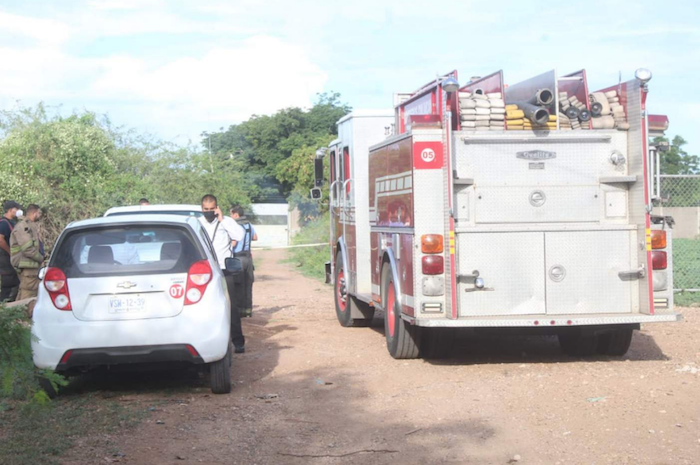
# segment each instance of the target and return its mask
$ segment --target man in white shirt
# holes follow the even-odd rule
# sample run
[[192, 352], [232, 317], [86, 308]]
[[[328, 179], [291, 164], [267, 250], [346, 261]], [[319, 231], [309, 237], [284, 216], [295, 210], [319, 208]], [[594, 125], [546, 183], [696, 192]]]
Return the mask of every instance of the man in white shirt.
[[[221, 269], [225, 269], [225, 259], [232, 256], [232, 248], [236, 246], [237, 242], [243, 240], [245, 235], [244, 229], [231, 218], [223, 215], [219, 207], [215, 196], [208, 194], [203, 197], [201, 203], [203, 215], [199, 220], [212, 243], [217, 261]], [[235, 304], [238, 300], [234, 292], [235, 287], [232, 276], [226, 276], [226, 280], [231, 303], [231, 335], [236, 353], [245, 353], [245, 339], [242, 332], [240, 310]]]

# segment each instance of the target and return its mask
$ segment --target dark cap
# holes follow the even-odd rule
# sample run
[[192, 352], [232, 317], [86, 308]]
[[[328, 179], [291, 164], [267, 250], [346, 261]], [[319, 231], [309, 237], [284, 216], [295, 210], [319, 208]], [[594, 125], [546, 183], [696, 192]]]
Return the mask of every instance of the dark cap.
[[6, 212], [13, 208], [22, 209], [22, 206], [17, 202], [12, 200], [8, 200], [4, 202], [3, 207], [4, 211]]

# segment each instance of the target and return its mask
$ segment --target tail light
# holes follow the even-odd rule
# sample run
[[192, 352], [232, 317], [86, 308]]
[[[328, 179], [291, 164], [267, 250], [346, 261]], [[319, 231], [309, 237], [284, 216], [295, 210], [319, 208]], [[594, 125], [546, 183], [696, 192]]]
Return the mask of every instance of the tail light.
[[48, 293], [54, 305], [58, 310], [65, 311], [71, 311], [72, 309], [66, 276], [62, 269], [51, 267], [46, 270], [44, 278], [44, 286]]
[[666, 231], [662, 230], [651, 230], [651, 241], [652, 249], [663, 249], [667, 247]]
[[188, 272], [187, 284], [185, 296], [185, 301], [184, 305], [189, 305], [198, 303], [201, 299], [208, 285], [212, 278], [212, 270], [208, 260], [202, 260], [192, 264]]
[[652, 270], [665, 270], [667, 267], [667, 253], [664, 251], [652, 251]]
[[439, 253], [443, 253], [444, 244], [443, 235], [434, 234], [421, 235], [421, 247], [422, 253], [430, 254]]
[[442, 274], [444, 271], [444, 261], [442, 255], [428, 255], [422, 257], [422, 273], [428, 275], [433, 275]]

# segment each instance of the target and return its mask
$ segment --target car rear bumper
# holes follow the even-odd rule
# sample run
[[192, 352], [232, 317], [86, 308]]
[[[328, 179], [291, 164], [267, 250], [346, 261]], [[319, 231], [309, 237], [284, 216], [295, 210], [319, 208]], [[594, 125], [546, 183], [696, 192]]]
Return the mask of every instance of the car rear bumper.
[[155, 363], [184, 362], [194, 364], [201, 364], [206, 363], [191, 345], [183, 344], [131, 347], [115, 347], [69, 350], [63, 355], [55, 370], [61, 372], [76, 368], [95, 366]]
[[[185, 345], [191, 345], [199, 356], [201, 363], [210, 363], [225, 357], [230, 339], [230, 311], [219, 308], [215, 309], [211, 302], [189, 306], [176, 317], [117, 321], [95, 321], [89, 322], [78, 320], [71, 311], [64, 312], [56, 310], [49, 301], [40, 294], [34, 313], [32, 349], [34, 364], [39, 368], [57, 369], [66, 352], [72, 350], [76, 357], [74, 364], [83, 359], [97, 360], [92, 365], [124, 363], [133, 363], [127, 349], [134, 349], [132, 356], [155, 359], [146, 361], [165, 362], [182, 353], [182, 349], [172, 350], [175, 346], [187, 349]], [[144, 351], [143, 348], [166, 348], [156, 350]]]

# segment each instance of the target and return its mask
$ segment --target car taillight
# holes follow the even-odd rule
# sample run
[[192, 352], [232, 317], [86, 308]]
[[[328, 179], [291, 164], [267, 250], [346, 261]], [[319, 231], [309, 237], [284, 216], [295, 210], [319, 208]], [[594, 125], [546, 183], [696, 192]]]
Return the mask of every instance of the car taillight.
[[666, 231], [662, 230], [651, 230], [651, 239], [652, 249], [663, 249], [667, 247]]
[[189, 305], [198, 303], [201, 299], [205, 291], [208, 284], [212, 278], [212, 270], [208, 260], [202, 260], [192, 264], [188, 272], [187, 285], [185, 295], [185, 301], [184, 305]]
[[66, 276], [62, 269], [51, 267], [46, 270], [44, 278], [44, 286], [48, 293], [54, 305], [58, 310], [65, 311], [71, 311], [72, 309]]
[[443, 244], [444, 240], [442, 235], [433, 234], [421, 235], [421, 247], [422, 253], [430, 254], [439, 253], [443, 253]]
[[652, 266], [653, 270], [665, 270], [667, 267], [667, 253], [664, 251], [652, 251]]
[[444, 271], [444, 261], [442, 255], [428, 255], [422, 257], [422, 273], [428, 275], [433, 275], [442, 274]]

